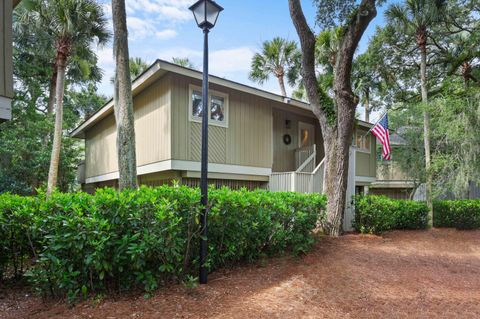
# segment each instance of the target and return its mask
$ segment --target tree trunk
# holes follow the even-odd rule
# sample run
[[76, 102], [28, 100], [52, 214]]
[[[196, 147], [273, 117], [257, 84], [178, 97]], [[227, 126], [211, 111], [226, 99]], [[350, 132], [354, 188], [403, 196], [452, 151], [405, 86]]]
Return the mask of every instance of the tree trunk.
[[53, 114], [54, 110], [55, 101], [55, 97], [57, 78], [57, 66], [53, 64], [53, 70], [52, 75], [50, 80], [49, 95], [47, 107], [47, 114]]
[[421, 52], [420, 79], [421, 77], [421, 90], [422, 102], [424, 105], [424, 138], [425, 158], [426, 180], [426, 199], [429, 212], [428, 213], [428, 227], [433, 227], [433, 209], [432, 186], [431, 163], [430, 134], [430, 115], [428, 109], [428, 93], [427, 86], [426, 63], [426, 46], [422, 45], [420, 48]]
[[365, 101], [364, 105], [365, 111], [365, 122], [369, 122], [370, 108], [370, 91], [368, 87], [366, 88], [365, 89]]
[[114, 56], [116, 63], [114, 98], [114, 107], [117, 131], [117, 145], [119, 176], [119, 190], [129, 188], [133, 189], [137, 187], [136, 157], [135, 140], [134, 117], [131, 78], [129, 68], [128, 33], [126, 19], [125, 4], [125, 0], [112, 0], [112, 7], [114, 38]]
[[62, 137], [63, 127], [63, 106], [64, 86], [66, 63], [67, 57], [62, 53], [57, 53], [57, 59], [56, 63], [57, 67], [56, 92], [55, 97], [57, 104], [55, 116], [55, 123], [51, 158], [48, 178], [46, 195], [49, 197], [56, 187], [57, 183], [59, 163], [60, 163], [60, 157]]
[[[330, 133], [323, 134], [325, 154], [325, 168], [324, 183], [325, 187], [324, 192], [327, 197], [327, 221], [325, 227], [325, 231], [331, 236], [339, 236], [342, 230], [343, 219], [347, 201], [346, 194], [348, 180], [349, 148], [350, 144], [343, 138], [338, 138], [339, 131], [335, 130]], [[352, 128], [348, 134], [352, 136], [353, 132], [353, 121]], [[351, 138], [347, 141], [352, 141]]]
[[319, 87], [315, 71], [315, 36], [307, 23], [301, 7], [300, 0], [289, 0], [289, 7], [292, 20], [299, 36], [302, 50], [302, 71], [303, 81], [312, 110], [319, 120], [323, 136], [325, 153], [325, 192], [327, 196], [327, 221], [324, 229], [332, 236], [338, 236], [342, 231], [342, 222], [345, 210], [347, 185], [348, 179], [349, 149], [352, 139], [355, 116], [355, 97], [351, 88], [351, 72], [354, 53], [363, 34], [369, 23], [376, 15], [375, 0], [362, 0], [359, 9], [355, 11], [355, 15], [349, 19], [338, 51], [334, 72], [335, 105], [329, 102], [327, 95]]
[[283, 75], [281, 76], [277, 76], [277, 77], [279, 84], [282, 96], [284, 97], [288, 97], [287, 96], [284, 80], [284, 76]]

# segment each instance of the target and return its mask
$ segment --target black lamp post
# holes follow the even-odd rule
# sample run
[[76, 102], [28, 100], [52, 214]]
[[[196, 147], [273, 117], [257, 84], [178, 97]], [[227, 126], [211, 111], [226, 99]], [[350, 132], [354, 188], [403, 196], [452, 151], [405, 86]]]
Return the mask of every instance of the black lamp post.
[[210, 29], [214, 27], [218, 17], [223, 8], [211, 0], [199, 0], [189, 8], [193, 13], [198, 27], [202, 29], [204, 34], [204, 50], [203, 71], [202, 94], [202, 138], [201, 161], [201, 179], [200, 183], [201, 191], [201, 204], [203, 208], [201, 215], [201, 229], [200, 252], [200, 269], [199, 280], [201, 284], [207, 284], [207, 279], [208, 271], [205, 265], [208, 251], [207, 238], [207, 223], [208, 201], [208, 185], [207, 181], [208, 165], [208, 115], [209, 113], [208, 108], [209, 104], [208, 97], [208, 34]]

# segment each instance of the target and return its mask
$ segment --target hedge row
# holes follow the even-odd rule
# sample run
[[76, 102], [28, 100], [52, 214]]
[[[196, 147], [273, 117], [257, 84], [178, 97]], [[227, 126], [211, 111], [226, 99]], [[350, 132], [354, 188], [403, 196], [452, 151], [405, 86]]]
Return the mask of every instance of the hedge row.
[[[55, 194], [47, 201], [42, 197], [23, 197], [11, 195], [0, 195], [0, 276], [12, 271], [20, 275], [24, 264], [29, 264], [27, 275], [36, 289], [57, 296], [67, 296], [72, 299], [92, 293], [141, 287], [148, 291], [168, 282], [182, 280], [190, 275], [196, 275], [198, 267], [200, 196], [197, 188], [163, 186], [156, 188], [143, 187], [138, 190], [118, 192], [111, 189], [101, 189], [94, 196], [83, 193]], [[320, 195], [304, 195], [292, 193], [272, 193], [264, 191], [233, 191], [225, 188], [217, 190], [210, 189], [209, 240], [209, 254], [207, 264], [210, 270], [241, 261], [251, 261], [264, 255], [278, 254], [288, 251], [296, 253], [306, 251], [313, 242], [312, 229], [325, 218], [325, 197]]]
[[434, 202], [434, 227], [454, 227], [458, 229], [476, 229], [480, 228], [480, 200], [447, 200], [443, 201]]
[[362, 233], [372, 233], [376, 234], [384, 232], [388, 230], [397, 229], [422, 229], [427, 227], [427, 221], [428, 209], [425, 203], [406, 200], [394, 200], [384, 196], [379, 196], [369, 195], [367, 196], [357, 196], [355, 199], [355, 217], [353, 223], [354, 229]]
[[[397, 229], [423, 229], [427, 227], [427, 220], [428, 208], [424, 202], [418, 202], [407, 200], [394, 200], [384, 196], [377, 196], [369, 195], [355, 197], [355, 217], [353, 225], [356, 230], [363, 233], [381, 233], [388, 230]], [[434, 202], [434, 227], [450, 227], [460, 229], [475, 229], [480, 228], [480, 200], [447, 200]]]

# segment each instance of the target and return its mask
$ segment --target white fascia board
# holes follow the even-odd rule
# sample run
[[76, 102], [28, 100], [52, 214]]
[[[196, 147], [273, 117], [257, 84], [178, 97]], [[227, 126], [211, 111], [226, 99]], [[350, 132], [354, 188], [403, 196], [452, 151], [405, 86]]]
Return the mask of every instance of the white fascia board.
[[[201, 166], [200, 162], [177, 160], [167, 160], [165, 161], [157, 162], [137, 167], [137, 175], [144, 175], [158, 172], [171, 170], [182, 171], [200, 171]], [[232, 174], [247, 175], [270, 176], [271, 172], [271, 168], [247, 166], [223, 164], [209, 163], [208, 168], [208, 172], [213, 173], [219, 173]], [[110, 173], [91, 177], [85, 179], [86, 184], [118, 179], [119, 175], [118, 171]]]

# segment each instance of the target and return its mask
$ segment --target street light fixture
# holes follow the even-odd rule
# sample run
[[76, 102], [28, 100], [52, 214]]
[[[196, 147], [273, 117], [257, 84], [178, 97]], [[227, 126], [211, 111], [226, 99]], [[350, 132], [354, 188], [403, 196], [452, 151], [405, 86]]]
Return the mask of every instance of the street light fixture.
[[198, 27], [202, 29], [204, 34], [203, 78], [202, 87], [202, 137], [201, 160], [201, 178], [200, 182], [201, 194], [201, 203], [202, 207], [201, 218], [200, 261], [199, 283], [206, 284], [207, 282], [208, 271], [205, 265], [207, 258], [208, 249], [207, 240], [207, 225], [208, 203], [208, 185], [207, 181], [208, 167], [208, 108], [209, 104], [208, 97], [208, 34], [210, 29], [214, 27], [218, 18], [219, 14], [223, 9], [222, 7], [211, 0], [199, 0], [189, 8], [193, 13]]

